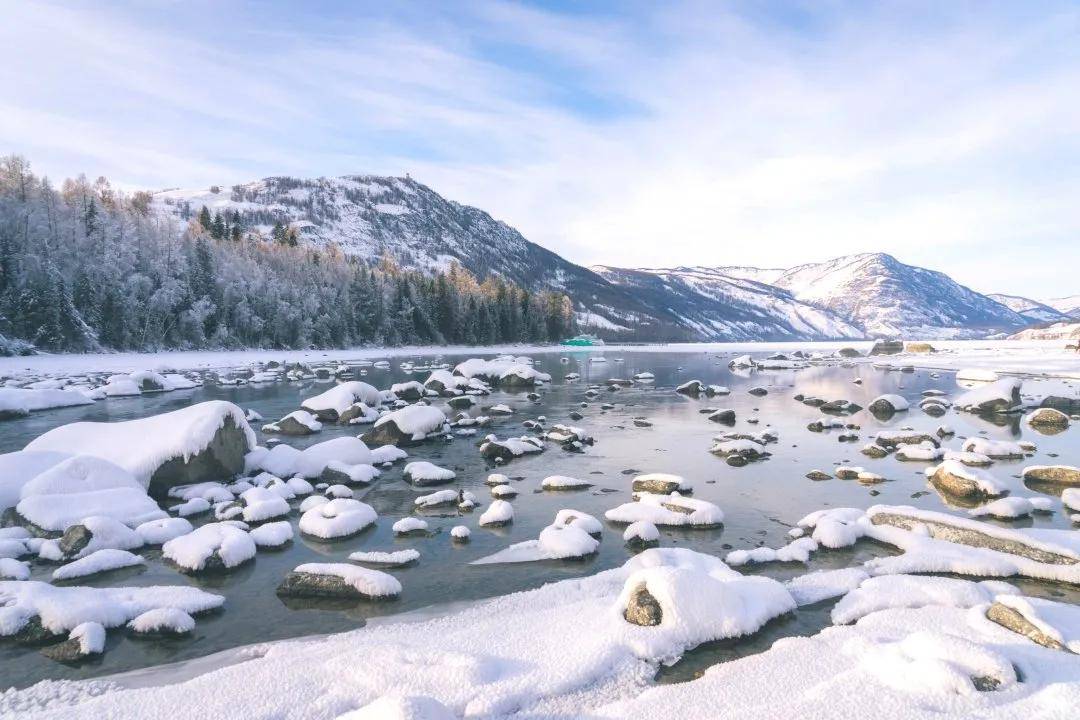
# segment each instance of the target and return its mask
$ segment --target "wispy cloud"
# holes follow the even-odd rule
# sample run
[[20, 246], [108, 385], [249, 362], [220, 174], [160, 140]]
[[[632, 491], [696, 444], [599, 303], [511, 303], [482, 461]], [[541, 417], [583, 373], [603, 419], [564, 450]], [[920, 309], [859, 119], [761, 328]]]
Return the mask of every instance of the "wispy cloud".
[[269, 174], [410, 173], [454, 199], [483, 207], [535, 240], [579, 262], [641, 265], [704, 264], [789, 265], [856, 251], [887, 250], [908, 261], [943, 269], [980, 290], [1049, 295], [1077, 292], [1073, 279], [1053, 269], [1080, 264], [1080, 215], [1075, 208], [1080, 186], [1080, 11], [1067, 3], [1012, 4], [716, 3], [573, 5], [558, 10], [510, 2], [376, 6], [212, 3], [58, 4], [4, 2], [0, 38], [9, 61], [0, 65], [0, 139], [50, 174], [105, 174], [126, 185], [154, 187], [236, 182]]

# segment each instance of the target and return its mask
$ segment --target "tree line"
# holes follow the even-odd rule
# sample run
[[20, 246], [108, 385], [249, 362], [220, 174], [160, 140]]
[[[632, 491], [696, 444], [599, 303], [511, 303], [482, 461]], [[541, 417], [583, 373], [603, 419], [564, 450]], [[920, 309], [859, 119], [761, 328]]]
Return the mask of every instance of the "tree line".
[[104, 177], [92, 182], [83, 177], [65, 180], [59, 188], [33, 174], [27, 161], [17, 155], [0, 159], [0, 352], [244, 348], [336, 348], [363, 345], [540, 343], [555, 341], [575, 331], [573, 305], [565, 293], [530, 292], [493, 275], [480, 281], [456, 263], [433, 275], [402, 269], [387, 257], [375, 261], [345, 255], [336, 247], [313, 248], [298, 243], [296, 229], [278, 224], [268, 231], [245, 226], [239, 213], [201, 209], [186, 221], [153, 210], [149, 193], [124, 194], [113, 189]]

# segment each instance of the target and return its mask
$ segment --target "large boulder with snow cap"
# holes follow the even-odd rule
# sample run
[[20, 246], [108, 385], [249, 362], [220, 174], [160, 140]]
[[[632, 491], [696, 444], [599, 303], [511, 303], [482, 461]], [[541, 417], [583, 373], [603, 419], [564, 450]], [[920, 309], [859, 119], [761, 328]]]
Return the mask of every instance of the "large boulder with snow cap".
[[429, 437], [441, 433], [447, 425], [447, 419], [444, 413], [437, 408], [425, 405], [410, 405], [383, 416], [362, 437], [363, 441], [369, 445], [378, 446], [384, 445], [409, 446], [419, 444]]
[[969, 412], [981, 414], [997, 414], [1009, 412], [1022, 404], [1020, 393], [1022, 382], [1019, 378], [1006, 377], [968, 391], [957, 398], [954, 403], [954, 407]]
[[169, 487], [231, 477], [243, 471], [245, 454], [256, 445], [255, 435], [246, 421], [244, 411], [233, 403], [222, 401], [208, 401], [174, 411], [140, 419], [113, 423], [79, 422], [57, 427], [27, 444], [26, 450], [78, 453], [104, 458], [129, 471], [153, 496], [164, 496]]
[[314, 397], [304, 400], [301, 404], [301, 408], [315, 415], [321, 420], [333, 422], [341, 420], [341, 416], [357, 403], [362, 403], [368, 407], [378, 407], [382, 401], [381, 393], [373, 386], [367, 383], [359, 381], [351, 381], [339, 384]]

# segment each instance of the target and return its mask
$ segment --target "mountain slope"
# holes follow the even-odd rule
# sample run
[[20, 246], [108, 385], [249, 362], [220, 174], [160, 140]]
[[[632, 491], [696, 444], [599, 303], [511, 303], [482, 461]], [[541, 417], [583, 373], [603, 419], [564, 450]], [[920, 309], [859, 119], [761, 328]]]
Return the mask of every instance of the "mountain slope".
[[1043, 303], [1025, 297], [1005, 294], [991, 294], [987, 296], [1021, 315], [1033, 323], [1052, 323], [1066, 321], [1073, 319], [1069, 315]]
[[839, 315], [873, 335], [894, 336], [915, 334], [942, 337], [974, 336], [1022, 327], [1030, 322], [1018, 313], [985, 296], [957, 283], [943, 273], [905, 264], [884, 252], [840, 257], [824, 263], [802, 265], [788, 270], [776, 280], [776, 285], [791, 292], [795, 298]]
[[338, 178], [305, 179], [274, 177], [218, 190], [171, 190], [154, 193], [153, 206], [158, 212], [186, 220], [207, 207], [211, 214], [238, 212], [246, 230], [269, 238], [276, 222], [295, 230], [299, 243], [322, 247], [335, 245], [345, 253], [374, 263], [387, 256], [403, 267], [429, 271], [448, 268], [455, 260], [480, 279], [496, 274], [530, 290], [561, 290], [573, 298], [578, 316], [612, 337], [683, 340], [687, 334], [676, 318], [662, 308], [650, 308], [622, 288], [540, 246], [526, 240], [517, 230], [476, 208], [449, 201], [426, 186], [408, 177], [347, 176]]
[[1049, 299], [1045, 304], [1057, 310], [1074, 319], [1080, 319], [1080, 294], [1066, 297]]
[[684, 267], [669, 269], [623, 269], [595, 265], [594, 270], [613, 283], [626, 288], [648, 305], [665, 308], [703, 339], [745, 340], [776, 340], [856, 338], [864, 337], [861, 330], [833, 314], [798, 301], [786, 291], [752, 280], [728, 276], [717, 270]]

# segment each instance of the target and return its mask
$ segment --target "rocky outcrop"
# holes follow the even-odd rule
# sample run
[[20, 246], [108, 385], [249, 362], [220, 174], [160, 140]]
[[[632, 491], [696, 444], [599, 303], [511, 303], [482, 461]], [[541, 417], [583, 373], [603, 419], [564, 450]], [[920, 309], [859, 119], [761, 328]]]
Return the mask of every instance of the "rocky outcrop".
[[904, 350], [904, 343], [899, 340], [877, 340], [874, 344], [868, 354], [869, 356], [882, 355], [890, 355], [902, 353]]
[[171, 458], [158, 467], [151, 476], [148, 489], [150, 496], [163, 497], [170, 487], [233, 477], [244, 470], [244, 457], [249, 450], [246, 429], [238, 426], [231, 416], [226, 416], [222, 426], [218, 429], [210, 443], [201, 451], [187, 457], [179, 456]]
[[919, 525], [927, 529], [933, 538], [977, 548], [984, 548], [1023, 557], [1037, 562], [1058, 565], [1072, 565], [1078, 563], [1075, 558], [1055, 553], [1014, 540], [1003, 538], [960, 524], [954, 525], [944, 521], [923, 518], [898, 513], [878, 512], [871, 515], [871, 522], [875, 525], [889, 525], [911, 531]]
[[624, 619], [631, 624], [642, 626], [656, 626], [661, 624], [663, 619], [663, 611], [658, 601], [649, 592], [645, 583], [640, 583], [631, 593], [624, 614]]
[[1031, 466], [1023, 470], [1023, 480], [1073, 486], [1080, 486], [1080, 468], [1060, 465], [1052, 466]]
[[995, 601], [988, 609], [986, 615], [987, 619], [1013, 632], [1021, 635], [1040, 645], [1050, 649], [1071, 652], [1058, 640], [1046, 634], [1030, 621], [1021, 613], [1013, 608]]

